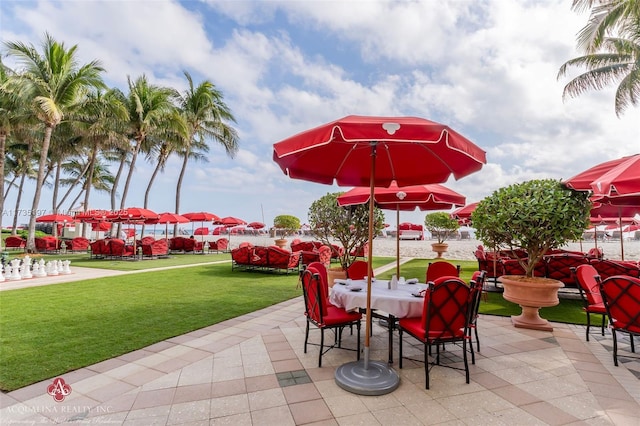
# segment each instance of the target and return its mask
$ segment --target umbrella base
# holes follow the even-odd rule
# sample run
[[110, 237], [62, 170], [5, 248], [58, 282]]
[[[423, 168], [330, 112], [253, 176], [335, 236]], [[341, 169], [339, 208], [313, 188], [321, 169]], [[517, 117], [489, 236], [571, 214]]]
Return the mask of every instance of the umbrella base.
[[367, 370], [365, 367], [365, 361], [357, 361], [341, 365], [336, 371], [335, 376], [336, 384], [349, 392], [361, 395], [374, 396], [387, 394], [398, 388], [400, 379], [396, 371], [389, 367], [387, 363], [379, 361], [369, 361]]

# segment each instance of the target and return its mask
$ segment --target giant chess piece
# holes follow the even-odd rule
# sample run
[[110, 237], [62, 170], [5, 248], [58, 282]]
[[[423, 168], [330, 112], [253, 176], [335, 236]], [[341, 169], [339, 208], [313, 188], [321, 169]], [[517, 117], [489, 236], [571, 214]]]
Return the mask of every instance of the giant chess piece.
[[33, 276], [36, 277], [43, 277], [47, 276], [44, 260], [42, 259], [41, 258], [39, 262], [34, 262], [33, 272]]
[[8, 278], [10, 281], [21, 280], [22, 278], [20, 274], [20, 259], [13, 259], [11, 262], [11, 274]]
[[0, 282], [4, 282], [5, 281], [4, 270], [4, 264], [0, 264]]
[[44, 258], [39, 260], [41, 261], [37, 262], [38, 267], [38, 271], [36, 274], [36, 269], [35, 264], [33, 270], [33, 275], [37, 277], [46, 277], [47, 275], [47, 268], [44, 262]]
[[62, 262], [62, 267], [61, 274], [71, 274], [70, 265], [70, 260], [65, 260], [63, 261]]
[[31, 266], [32, 260], [29, 255], [25, 256], [22, 264], [22, 268], [20, 272], [21, 273], [21, 277], [24, 279], [32, 278], [33, 276], [31, 270]]
[[55, 276], [59, 275], [59, 273], [57, 269], [57, 262], [53, 261], [54, 262], [50, 261], [46, 263], [47, 267], [46, 269], [48, 277], [49, 276]]

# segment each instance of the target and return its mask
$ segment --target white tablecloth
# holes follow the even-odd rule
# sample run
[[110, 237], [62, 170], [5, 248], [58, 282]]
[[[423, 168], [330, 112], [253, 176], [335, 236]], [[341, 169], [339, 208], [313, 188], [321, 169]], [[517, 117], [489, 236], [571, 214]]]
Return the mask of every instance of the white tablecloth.
[[[416, 293], [427, 288], [426, 284], [398, 284], [398, 288], [395, 290], [388, 289], [388, 280], [377, 280], [372, 283], [371, 300], [371, 308], [390, 314], [398, 318], [411, 317], [419, 317], [422, 315], [424, 299], [420, 297], [413, 296], [412, 293]], [[351, 284], [343, 285], [338, 282], [331, 288], [330, 301], [336, 306], [341, 307], [347, 310], [354, 310], [360, 308], [366, 308], [366, 302], [367, 294], [366, 292], [367, 282], [363, 280], [353, 280]], [[348, 288], [352, 286], [363, 287], [361, 291], [352, 291]]]

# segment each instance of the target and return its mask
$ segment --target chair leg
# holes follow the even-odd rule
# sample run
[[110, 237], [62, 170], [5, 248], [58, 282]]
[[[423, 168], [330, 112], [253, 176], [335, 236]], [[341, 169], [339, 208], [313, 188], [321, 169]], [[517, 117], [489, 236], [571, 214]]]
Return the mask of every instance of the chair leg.
[[618, 365], [617, 354], [617, 336], [616, 338], [617, 333], [615, 329], [612, 329], [613, 341], [613, 354], [614, 364], [617, 368]]
[[427, 341], [425, 341], [424, 352], [424, 358], [425, 378], [425, 385], [427, 390], [428, 390], [430, 385], [429, 374], [429, 368], [428, 357], [427, 346], [429, 346]]
[[475, 328], [474, 326], [474, 331], [476, 339], [477, 348], [477, 352], [480, 353], [480, 346], [478, 333], [477, 322]]
[[634, 339], [634, 335], [630, 333], [629, 334], [631, 345], [631, 350], [634, 354], [635, 352]]
[[319, 368], [322, 367], [322, 358], [324, 342], [324, 328], [321, 328], [321, 338], [319, 356], [319, 361], [318, 366]]
[[399, 368], [402, 369], [403, 359], [403, 332], [402, 328], [398, 327], [399, 333]]
[[605, 325], [606, 315], [602, 315], [601, 333], [602, 336], [606, 335], [605, 334]]
[[309, 320], [307, 319], [305, 336], [304, 351], [304, 353], [307, 353], [307, 346], [309, 334]]
[[[466, 346], [467, 342], [465, 338], [463, 341], [463, 356], [465, 371], [466, 379], [466, 383], [469, 384], [470, 382], [470, 375], [468, 363]], [[473, 355], [473, 347], [472, 349], [472, 357]], [[473, 346], [472, 342], [470, 342], [472, 347]]]
[[[469, 334], [470, 342], [470, 346], [469, 344], [472, 360], [472, 364], [476, 365], [475, 364], [475, 360], [474, 347], [473, 342], [471, 338], [471, 333]], [[466, 348], [465, 350], [465, 356], [466, 354]]]
[[590, 314], [591, 313], [587, 312], [587, 318], [586, 335], [586, 340], [588, 343], [589, 339], [590, 321]]

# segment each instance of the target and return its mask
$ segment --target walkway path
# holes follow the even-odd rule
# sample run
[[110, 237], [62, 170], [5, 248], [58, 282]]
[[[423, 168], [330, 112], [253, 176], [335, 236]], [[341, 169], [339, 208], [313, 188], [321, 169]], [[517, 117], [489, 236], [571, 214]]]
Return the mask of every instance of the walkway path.
[[[513, 328], [508, 318], [481, 315], [479, 323], [481, 351], [471, 369], [471, 384], [465, 384], [463, 372], [435, 366], [431, 372], [431, 390], [424, 390], [424, 365], [408, 361], [399, 371], [401, 386], [391, 394], [375, 397], [359, 396], [344, 391], [335, 384], [334, 375], [336, 367], [355, 358], [353, 352], [332, 349], [323, 358], [323, 368], [317, 368], [318, 348], [311, 345], [306, 355], [303, 350], [305, 322], [302, 297], [158, 343], [148, 347], [66, 374], [62, 378], [72, 391], [62, 403], [55, 402], [47, 392], [51, 379], [0, 396], [0, 424], [83, 422], [131, 425], [350, 425], [362, 424], [373, 425], [489, 424], [504, 425], [640, 425], [640, 363], [626, 356], [628, 344], [622, 343], [624, 362], [614, 368], [610, 352], [611, 337], [594, 335], [590, 342], [584, 342], [584, 327], [556, 323], [552, 333]], [[386, 359], [386, 330], [374, 324], [371, 359]], [[407, 339], [407, 355], [419, 356], [421, 349]], [[458, 351], [452, 346], [443, 362], [456, 362]], [[355, 345], [354, 336], [346, 334], [344, 345]], [[318, 341], [319, 333], [315, 329], [311, 334], [311, 341]]]

